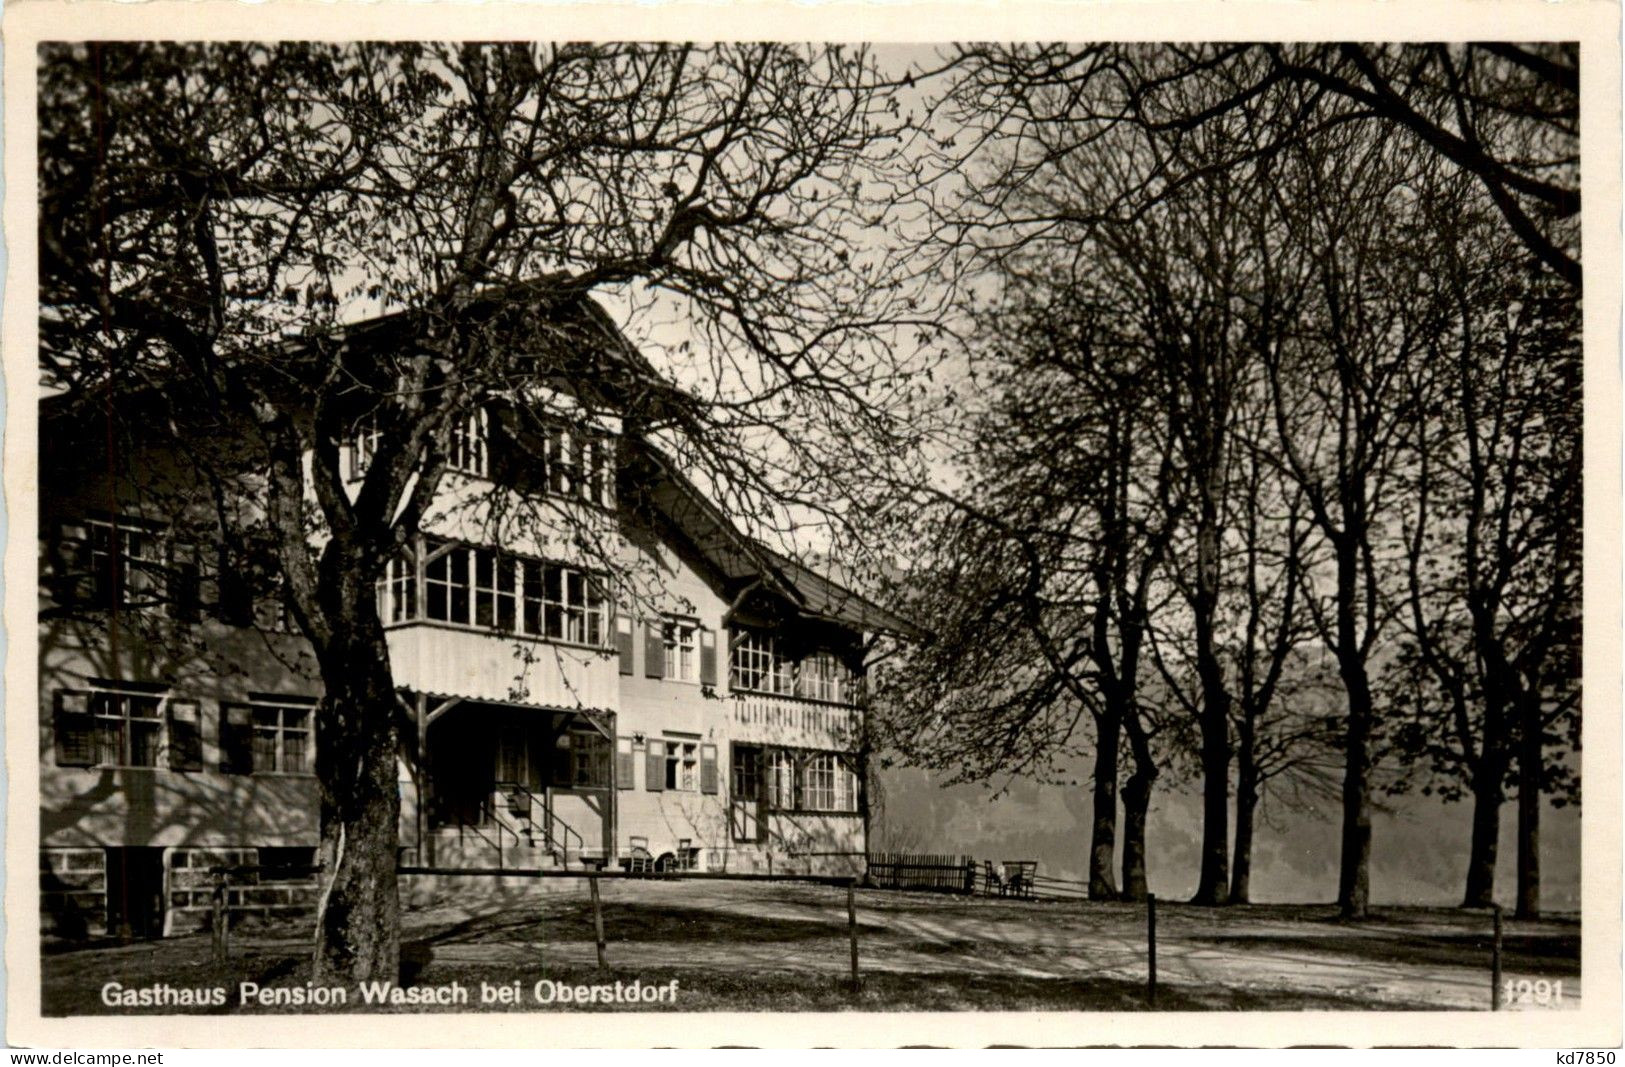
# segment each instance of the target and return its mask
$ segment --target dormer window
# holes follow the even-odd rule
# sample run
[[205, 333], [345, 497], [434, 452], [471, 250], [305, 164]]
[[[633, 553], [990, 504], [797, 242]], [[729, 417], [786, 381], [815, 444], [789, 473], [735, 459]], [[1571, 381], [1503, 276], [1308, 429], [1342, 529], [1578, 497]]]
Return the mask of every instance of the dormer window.
[[733, 642], [731, 685], [732, 689], [798, 697], [827, 703], [852, 704], [858, 699], [856, 677], [839, 654], [832, 650], [794, 647], [781, 635], [765, 631], [741, 630]]
[[489, 468], [488, 423], [485, 409], [476, 409], [453, 424], [448, 437], [446, 453], [448, 469], [477, 477], [487, 477]]
[[852, 673], [841, 659], [832, 651], [820, 650], [806, 656], [800, 661], [797, 674], [797, 694], [810, 699], [834, 703], [852, 703], [855, 696], [855, 688]]
[[600, 433], [560, 424], [548, 426], [546, 433], [546, 482], [549, 493], [575, 498], [600, 506], [609, 506], [612, 498], [614, 444], [612, 438]]
[[376, 417], [368, 415], [358, 423], [351, 447], [351, 477], [359, 477], [364, 473], [379, 445], [381, 438], [381, 434]]
[[[452, 422], [445, 441], [446, 466], [448, 470], [478, 477], [487, 477], [489, 473], [489, 419], [483, 408], [472, 411]], [[358, 478], [362, 476], [380, 444], [381, 434], [376, 417], [369, 414], [358, 423], [351, 447], [351, 477]]]
[[758, 631], [744, 631], [734, 643], [730, 684], [733, 689], [788, 695], [793, 692], [793, 661], [776, 635]]
[[121, 516], [90, 518], [78, 523], [63, 523], [53, 551], [57, 594], [60, 601], [100, 609], [152, 609], [167, 605], [171, 616], [182, 621], [195, 621], [198, 609], [199, 571], [195, 546], [174, 539], [164, 526], [149, 521]]

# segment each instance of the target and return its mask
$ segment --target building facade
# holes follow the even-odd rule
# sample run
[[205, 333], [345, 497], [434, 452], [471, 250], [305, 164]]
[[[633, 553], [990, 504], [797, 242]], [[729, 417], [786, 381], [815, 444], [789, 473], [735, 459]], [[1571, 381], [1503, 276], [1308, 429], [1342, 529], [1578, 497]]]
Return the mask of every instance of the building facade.
[[[523, 868], [598, 865], [758, 872], [859, 869], [864, 848], [863, 662], [877, 635], [901, 632], [904, 623], [826, 578], [750, 540], [666, 460], [643, 464], [640, 484], [629, 489], [613, 430], [549, 418], [516, 478], [512, 400], [482, 407], [453, 432], [442, 500], [377, 585], [402, 717], [400, 858], [410, 866]], [[196, 929], [208, 922], [215, 865], [270, 867], [231, 890], [233, 912], [275, 916], [309, 909], [318, 836], [319, 684], [311, 652], [275, 591], [274, 566], [178, 521], [198, 489], [183, 457], [135, 432], [69, 425], [48, 410], [42, 415], [40, 616], [41, 898], [43, 929], [61, 936], [156, 936]], [[363, 422], [346, 452], [347, 477], [359, 479], [375, 440]], [[636, 597], [615, 576], [642, 574]]]

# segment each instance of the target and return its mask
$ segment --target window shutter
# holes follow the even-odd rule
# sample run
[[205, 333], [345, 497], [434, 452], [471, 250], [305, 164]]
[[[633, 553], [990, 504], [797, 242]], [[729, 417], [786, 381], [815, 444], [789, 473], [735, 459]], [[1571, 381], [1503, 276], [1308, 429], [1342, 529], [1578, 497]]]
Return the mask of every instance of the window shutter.
[[718, 789], [717, 749], [715, 745], [705, 744], [700, 746], [700, 775], [701, 793], [716, 794]]
[[663, 791], [665, 775], [665, 758], [664, 743], [660, 741], [650, 740], [648, 744], [646, 759], [646, 791]]
[[220, 708], [220, 724], [219, 731], [221, 772], [229, 774], [253, 774], [253, 731], [251, 710], [248, 705], [237, 703], [221, 703]]
[[659, 619], [646, 622], [645, 639], [645, 675], [650, 678], [663, 678], [665, 653], [663, 627], [662, 623]]
[[94, 721], [89, 710], [89, 693], [85, 691], [60, 690], [55, 693], [54, 740], [57, 765], [86, 767], [95, 764], [94, 743]]
[[247, 628], [254, 626], [256, 622], [254, 593], [247, 569], [236, 565], [223, 551], [220, 555], [221, 567], [217, 583], [218, 595], [218, 616], [221, 622], [229, 626]]
[[83, 524], [61, 523], [58, 528], [54, 552], [53, 566], [55, 581], [52, 595], [60, 603], [66, 604], [81, 600], [86, 594], [86, 580], [89, 570], [89, 530]]
[[624, 675], [631, 675], [635, 673], [634, 662], [634, 643], [633, 622], [630, 616], [618, 615], [616, 619], [616, 645], [619, 661], [619, 672]]
[[635, 761], [632, 742], [632, 738], [617, 738], [616, 763], [615, 773], [617, 787], [624, 790], [635, 789]]
[[168, 593], [171, 616], [178, 621], [187, 622], [198, 622], [199, 610], [199, 567], [189, 547], [178, 547], [169, 575], [170, 586]]
[[173, 700], [168, 701], [169, 759], [171, 769], [181, 771], [202, 771], [202, 750], [198, 703], [193, 700]]
[[708, 629], [700, 629], [699, 634], [700, 656], [700, 681], [704, 686], [715, 687], [717, 683], [717, 648], [715, 631]]

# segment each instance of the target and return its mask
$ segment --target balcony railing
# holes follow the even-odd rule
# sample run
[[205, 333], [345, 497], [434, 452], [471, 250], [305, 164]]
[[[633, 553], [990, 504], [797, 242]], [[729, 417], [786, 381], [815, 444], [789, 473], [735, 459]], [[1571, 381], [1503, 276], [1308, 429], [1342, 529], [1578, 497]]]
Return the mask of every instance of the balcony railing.
[[786, 694], [774, 694], [745, 690], [733, 690], [733, 719], [740, 724], [767, 729], [798, 731], [843, 738], [851, 733], [856, 724], [856, 708], [850, 705], [829, 703]]

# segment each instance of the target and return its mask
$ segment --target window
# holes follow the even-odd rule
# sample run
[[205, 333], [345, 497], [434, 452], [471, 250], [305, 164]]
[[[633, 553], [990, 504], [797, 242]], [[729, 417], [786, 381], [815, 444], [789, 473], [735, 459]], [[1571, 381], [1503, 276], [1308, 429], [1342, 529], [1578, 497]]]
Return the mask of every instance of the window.
[[821, 754], [808, 757], [804, 770], [803, 805], [810, 810], [830, 810], [834, 807], [836, 757], [830, 754]]
[[757, 800], [761, 794], [761, 777], [762, 769], [760, 749], [748, 747], [735, 747], [733, 753], [731, 784], [731, 796], [736, 800]]
[[611, 750], [609, 740], [595, 730], [587, 729], [570, 729], [558, 737], [554, 768], [554, 785], [578, 788], [605, 788], [609, 787]]
[[689, 741], [668, 739], [665, 746], [665, 789], [670, 790], [699, 791], [698, 756], [698, 743]]
[[447, 441], [447, 467], [451, 470], [484, 478], [488, 472], [488, 425], [486, 412], [482, 409], [476, 409], [453, 423]]
[[92, 520], [87, 523], [89, 559], [97, 603], [126, 605], [155, 602], [163, 596], [164, 561], [161, 543], [154, 531], [122, 522]]
[[797, 671], [797, 695], [811, 699], [837, 703], [851, 703], [855, 695], [852, 674], [843, 661], [833, 652], [820, 650], [805, 657], [800, 661]]
[[171, 770], [194, 771], [203, 769], [199, 708], [196, 701], [171, 698], [163, 684], [96, 682], [97, 688], [89, 690], [61, 690], [56, 693], [54, 722], [56, 761], [59, 766], [157, 768], [164, 755]]
[[253, 729], [253, 772], [263, 774], [301, 774], [309, 772], [309, 746], [312, 709], [308, 707], [255, 704], [251, 706]]
[[[488, 417], [484, 409], [476, 409], [452, 422], [445, 438], [446, 466], [448, 470], [486, 478], [489, 470], [489, 448]], [[352, 440], [350, 455], [350, 478], [360, 478], [378, 449], [382, 437], [377, 417], [369, 414], [357, 423]]]
[[81, 525], [62, 525], [56, 563], [61, 581], [58, 596], [67, 601], [82, 601], [98, 608], [151, 607], [167, 602], [173, 616], [184, 621], [195, 621], [198, 609], [200, 571], [195, 551], [191, 545], [170, 543], [161, 526], [133, 519], [88, 519]]
[[747, 630], [734, 644], [732, 660], [731, 686], [736, 689], [785, 694], [792, 692], [792, 675], [791, 662], [774, 635]]
[[154, 767], [158, 765], [158, 752], [163, 726], [159, 713], [161, 697], [154, 694], [102, 691], [90, 693], [90, 709], [94, 724], [94, 764], [104, 766]]
[[350, 462], [351, 467], [350, 478], [359, 478], [364, 472], [378, 448], [381, 438], [381, 432], [376, 415], [368, 414], [357, 423], [352, 440]]
[[[608, 601], [600, 579], [576, 568], [497, 553], [497, 550], [456, 545], [430, 552], [424, 568], [423, 601], [425, 618], [602, 647], [608, 636]], [[403, 581], [399, 595], [392, 570], [387, 593], [390, 601], [383, 618], [396, 621], [409, 616], [414, 606], [411, 586]], [[408, 603], [406, 616], [397, 615], [396, 603]]]
[[835, 801], [832, 810], [843, 812], [858, 812], [859, 793], [857, 776], [846, 760], [837, 758], [835, 785]]
[[384, 576], [379, 580], [380, 616], [386, 623], [406, 621], [416, 617], [417, 607], [416, 564], [411, 556], [403, 554], [392, 558], [386, 567]]
[[795, 762], [791, 753], [784, 750], [771, 750], [767, 756], [768, 798], [771, 807], [782, 809], [793, 809], [797, 808], [795, 785]]
[[693, 682], [698, 680], [698, 624], [692, 620], [672, 619], [664, 623], [664, 678]]
[[295, 703], [285, 697], [278, 699], [254, 699], [249, 703], [221, 703], [220, 724], [221, 770], [228, 774], [306, 774], [313, 770], [314, 703]]
[[605, 435], [562, 425], [547, 427], [545, 457], [548, 490], [555, 495], [569, 496], [602, 506], [609, 506], [612, 499], [614, 441]]
[[840, 755], [833, 753], [816, 753], [805, 760], [802, 807], [814, 811], [855, 812], [857, 808], [857, 784], [855, 775]]

